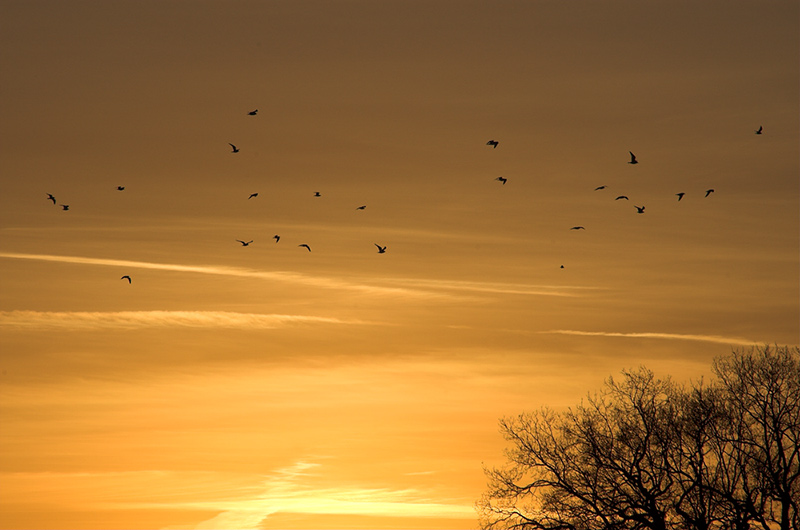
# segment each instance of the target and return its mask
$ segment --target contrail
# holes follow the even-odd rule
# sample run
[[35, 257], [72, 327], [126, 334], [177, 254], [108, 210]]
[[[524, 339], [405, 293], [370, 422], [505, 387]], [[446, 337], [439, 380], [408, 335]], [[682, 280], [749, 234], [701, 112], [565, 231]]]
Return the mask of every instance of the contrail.
[[746, 345], [750, 346], [760, 344], [759, 342], [737, 337], [726, 337], [714, 335], [676, 334], [669, 333], [647, 332], [621, 333], [623, 332], [596, 332], [572, 330], [550, 330], [537, 332], [543, 334], [555, 334], [585, 336], [620, 337], [625, 338], [646, 338], [697, 341], [725, 344]]

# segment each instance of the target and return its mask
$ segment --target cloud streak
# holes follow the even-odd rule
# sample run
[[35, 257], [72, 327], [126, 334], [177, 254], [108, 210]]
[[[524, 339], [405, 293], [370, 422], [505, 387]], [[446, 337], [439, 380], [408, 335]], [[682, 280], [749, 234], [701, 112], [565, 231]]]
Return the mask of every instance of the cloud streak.
[[746, 345], [750, 346], [758, 344], [758, 342], [738, 337], [727, 337], [715, 335], [680, 334], [651, 332], [634, 332], [630, 333], [597, 331], [597, 332], [573, 330], [551, 330], [536, 332], [543, 334], [554, 334], [578, 336], [596, 336], [605, 337], [636, 338], [678, 340], [707, 342], [736, 345]]
[[383, 278], [375, 281], [388, 285], [369, 284], [338, 278], [305, 275], [300, 273], [281, 271], [267, 271], [216, 265], [191, 265], [145, 262], [140, 261], [39, 254], [28, 254], [0, 252], [0, 258], [20, 259], [62, 263], [113, 267], [129, 269], [143, 269], [200, 274], [248, 278], [299, 284], [315, 287], [355, 291], [383, 295], [395, 295], [432, 298], [457, 298], [456, 292], [465, 293], [508, 294], [534, 296], [556, 296], [569, 297], [578, 296], [578, 291], [596, 288], [565, 286], [551, 286], [442, 280]]
[[294, 325], [326, 324], [330, 325], [355, 324], [369, 324], [364, 321], [300, 315], [245, 313], [218, 311], [161, 311], [77, 312], [51, 312], [17, 310], [0, 312], [0, 328], [23, 329], [53, 329], [76, 330], [117, 329], [135, 329], [159, 327], [214, 328], [243, 329], [250, 330], [273, 329]]

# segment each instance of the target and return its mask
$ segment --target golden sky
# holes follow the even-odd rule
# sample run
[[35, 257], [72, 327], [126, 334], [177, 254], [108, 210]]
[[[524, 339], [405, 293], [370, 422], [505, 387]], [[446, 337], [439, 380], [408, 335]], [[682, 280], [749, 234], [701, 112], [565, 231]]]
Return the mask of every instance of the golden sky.
[[481, 466], [504, 461], [498, 418], [545, 406], [573, 405], [608, 376], [641, 364], [683, 380], [707, 375], [712, 358], [757, 343], [800, 344], [800, 53], [799, 6], [795, 0], [609, 1], [132, 1], [0, 0], [0, 528], [204, 529], [227, 528], [475, 528], [474, 504], [486, 485]]

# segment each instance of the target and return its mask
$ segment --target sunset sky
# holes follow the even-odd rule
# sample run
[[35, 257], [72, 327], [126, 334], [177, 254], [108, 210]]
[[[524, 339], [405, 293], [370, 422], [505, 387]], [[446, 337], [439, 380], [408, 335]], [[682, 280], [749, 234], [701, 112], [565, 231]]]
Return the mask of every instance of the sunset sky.
[[0, 0], [0, 528], [162, 529], [381, 528], [476, 528], [474, 503], [485, 489], [484, 468], [504, 461], [498, 419], [527, 410], [574, 405], [611, 375], [642, 364], [682, 382], [708, 375], [713, 358], [756, 344], [798, 345], [800, 338], [800, 5], [796, 0], [258, 1], [115, 0], [111, 1]]

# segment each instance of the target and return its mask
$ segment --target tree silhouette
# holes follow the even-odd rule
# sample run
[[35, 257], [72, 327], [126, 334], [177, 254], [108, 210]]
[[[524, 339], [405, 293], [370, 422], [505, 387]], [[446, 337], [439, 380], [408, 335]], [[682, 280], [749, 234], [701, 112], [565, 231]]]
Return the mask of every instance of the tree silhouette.
[[477, 503], [482, 529], [571, 530], [773, 529], [800, 530], [798, 511], [800, 488], [800, 349], [768, 347], [735, 352], [714, 362], [715, 380], [680, 386], [668, 378], [659, 379], [647, 368], [623, 372], [619, 381], [609, 377], [601, 391], [590, 395], [575, 407], [559, 413], [547, 408], [500, 420], [500, 430], [510, 445], [506, 452], [508, 462], [504, 467], [485, 469], [489, 489]]

